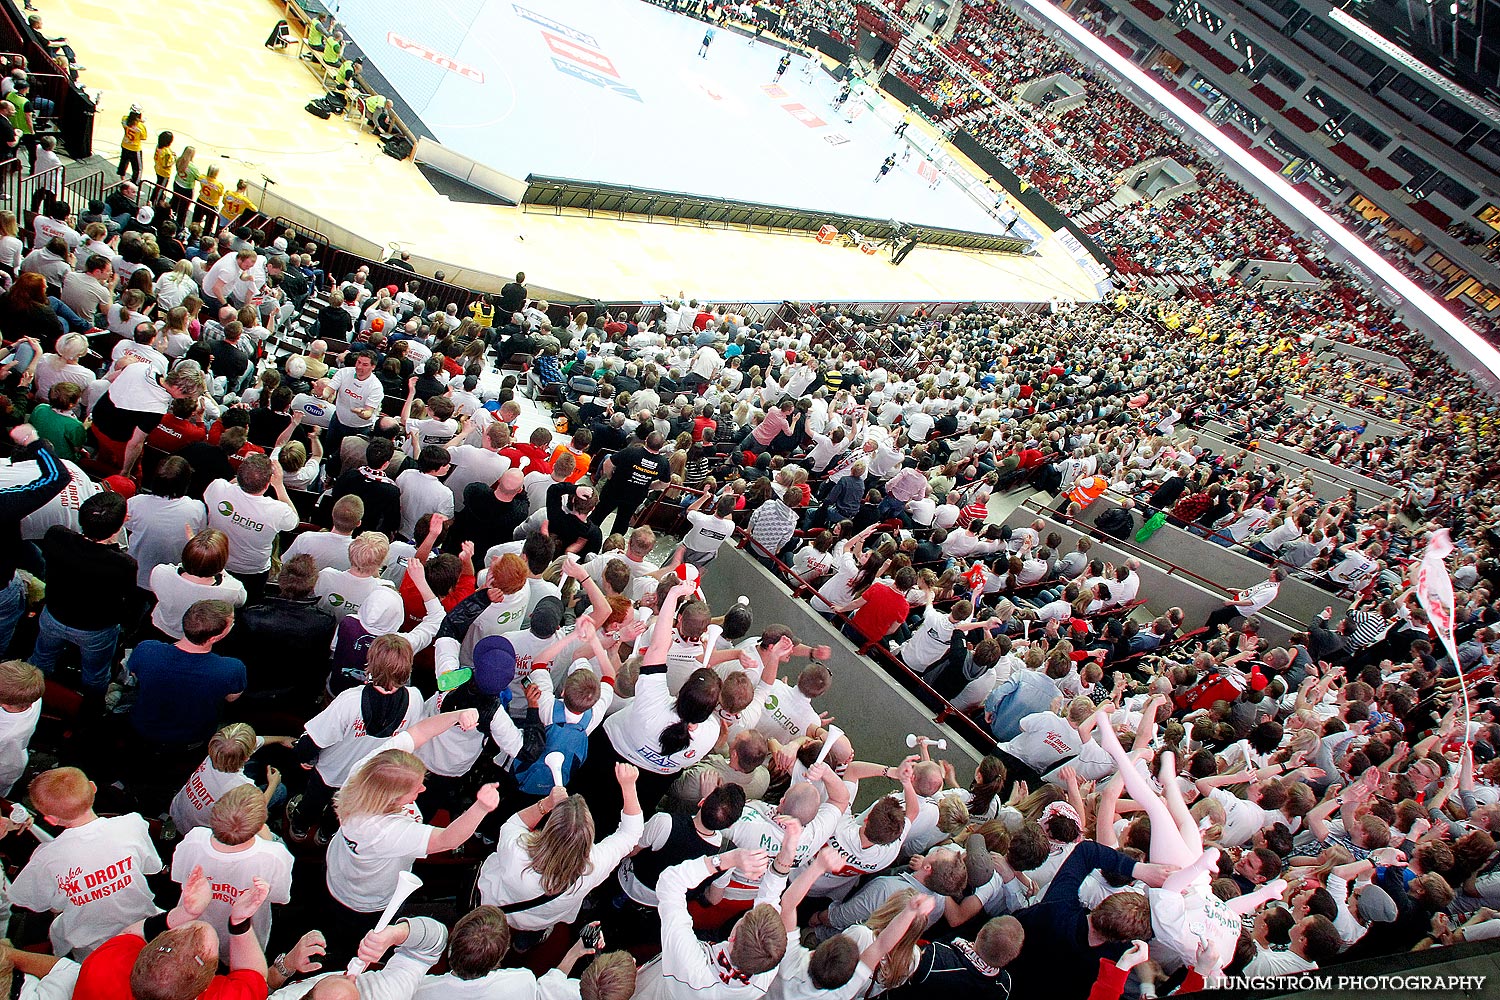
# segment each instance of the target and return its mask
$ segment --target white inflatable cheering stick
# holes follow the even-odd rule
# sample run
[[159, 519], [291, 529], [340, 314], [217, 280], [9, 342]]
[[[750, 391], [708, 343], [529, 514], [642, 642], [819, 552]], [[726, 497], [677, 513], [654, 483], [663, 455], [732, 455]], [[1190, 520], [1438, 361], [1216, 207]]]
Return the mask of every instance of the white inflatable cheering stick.
[[827, 729], [822, 746], [814, 762], [814, 766], [819, 763], [823, 763], [835, 742], [844, 735], [842, 730], [836, 725], [830, 725]]
[[[411, 894], [422, 886], [422, 880], [410, 872], [401, 872], [398, 877], [398, 884], [393, 896], [384, 909], [372, 932], [380, 932], [388, 927], [401, 907]], [[351, 977], [360, 975], [368, 965], [356, 956], [349, 963], [346, 969], [346, 974]]]
[[[19, 826], [25, 824], [31, 817], [30, 813], [20, 802], [12, 803], [9, 820]], [[55, 839], [53, 835], [33, 824], [29, 829], [33, 836], [40, 842], [45, 843]]]
[[920, 737], [915, 734], [909, 734], [906, 738], [906, 745], [910, 748], [915, 749], [920, 743], [924, 743], [929, 746], [934, 746], [940, 750], [947, 750], [947, 742], [945, 738], [934, 740], [924, 737]]
[[544, 763], [552, 774], [554, 786], [559, 787], [564, 785], [562, 774], [562, 768], [564, 761], [564, 754], [556, 750], [547, 754], [544, 758]]

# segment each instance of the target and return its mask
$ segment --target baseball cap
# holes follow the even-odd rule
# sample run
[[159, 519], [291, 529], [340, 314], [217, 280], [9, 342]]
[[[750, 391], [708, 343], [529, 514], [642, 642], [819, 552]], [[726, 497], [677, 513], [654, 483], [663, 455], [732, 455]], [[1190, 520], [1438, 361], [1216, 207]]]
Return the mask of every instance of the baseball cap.
[[136, 214], [136, 221], [142, 224], [148, 224], [152, 222], [154, 218], [154, 210], [149, 206], [141, 206]]
[[529, 626], [534, 635], [541, 637], [551, 637], [561, 625], [564, 612], [562, 601], [558, 597], [549, 595], [542, 598], [532, 610]]
[[137, 493], [137, 486], [133, 481], [122, 475], [116, 475], [108, 476], [104, 481], [105, 488], [127, 499], [134, 497]]
[[1361, 890], [1356, 906], [1359, 917], [1368, 923], [1392, 923], [1397, 919], [1398, 911], [1392, 898], [1384, 889], [1371, 883]]
[[473, 681], [479, 691], [488, 695], [497, 695], [508, 688], [515, 676], [516, 656], [512, 643], [503, 636], [487, 636], [475, 645], [473, 656], [474, 664], [472, 671]]
[[1091, 632], [1092, 630], [1090, 623], [1083, 619], [1074, 617], [1070, 619], [1070, 625], [1073, 630], [1084, 632]]

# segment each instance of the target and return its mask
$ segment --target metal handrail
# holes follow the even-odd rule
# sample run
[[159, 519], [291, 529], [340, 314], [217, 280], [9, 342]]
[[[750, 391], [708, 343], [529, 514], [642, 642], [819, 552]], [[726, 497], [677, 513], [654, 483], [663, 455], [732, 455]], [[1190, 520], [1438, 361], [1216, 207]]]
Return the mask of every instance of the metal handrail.
[[[1237, 593], [1240, 588], [1231, 588], [1176, 564], [1156, 553], [1151, 552], [1133, 543], [1110, 536], [1106, 544], [1146, 558], [1154, 565], [1166, 569], [1166, 575], [1185, 577], [1214, 590], [1223, 592], [1227, 595]], [[1044, 510], [1041, 515], [1065, 524], [1082, 533], [1092, 536], [1098, 529], [1093, 525], [1055, 510]], [[1278, 610], [1277, 615], [1305, 630], [1307, 625], [1292, 615]]]

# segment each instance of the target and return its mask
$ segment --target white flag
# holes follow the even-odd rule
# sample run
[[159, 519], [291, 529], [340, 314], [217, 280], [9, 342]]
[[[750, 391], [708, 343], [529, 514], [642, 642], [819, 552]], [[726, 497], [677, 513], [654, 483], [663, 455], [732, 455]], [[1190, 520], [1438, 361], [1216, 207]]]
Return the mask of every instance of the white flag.
[[1444, 528], [1432, 532], [1416, 574], [1415, 589], [1420, 604], [1453, 663], [1459, 679], [1464, 708], [1465, 743], [1469, 742], [1468, 727], [1470, 712], [1467, 688], [1459, 663], [1454, 634], [1455, 602], [1453, 585], [1444, 560], [1455, 549], [1449, 531]]

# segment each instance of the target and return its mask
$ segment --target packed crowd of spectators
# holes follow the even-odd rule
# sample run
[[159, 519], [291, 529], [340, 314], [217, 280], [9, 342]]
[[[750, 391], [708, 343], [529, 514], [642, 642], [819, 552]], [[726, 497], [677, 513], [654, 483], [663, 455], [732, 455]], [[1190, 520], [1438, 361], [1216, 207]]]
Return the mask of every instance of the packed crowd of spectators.
[[[1114, 995], [1129, 977], [1189, 990], [1221, 973], [1272, 974], [1486, 937], [1494, 931], [1495, 705], [1497, 511], [1486, 404], [1433, 353], [1363, 333], [1390, 324], [1342, 288], [1171, 301], [1128, 291], [1101, 305], [878, 322], [823, 306], [773, 328], [694, 301], [560, 318], [517, 280], [461, 311], [370, 280], [367, 267], [334, 277], [288, 242], [233, 225], [162, 270], [169, 284], [118, 288], [129, 236], [95, 232], [57, 282], [23, 269], [0, 307], [33, 333], [13, 340], [5, 634], [20, 658], [0, 668], [9, 785], [55, 839], [40, 844], [11, 822], [13, 941], [51, 952], [6, 950], [12, 978], [50, 997], [334, 996], [721, 995], [959, 989], [1002, 998], [1015, 987]], [[908, 760], [861, 759], [856, 717], [839, 733], [817, 705], [832, 683], [829, 646], [736, 604], [710, 608], [696, 582], [738, 537], [867, 654], [920, 678], [996, 739], [974, 774], [925, 744]], [[1111, 566], [1035, 523], [999, 524], [998, 497], [1023, 485], [1057, 496], [1060, 513], [1110, 538], [1129, 538], [1153, 514], [1274, 565], [1267, 578], [1200, 623], [1155, 601], [1135, 559]], [[1407, 350], [1415, 374], [1378, 390], [1406, 400], [1402, 438], [1376, 438], [1287, 404], [1292, 388], [1362, 403], [1385, 374], [1313, 350], [1318, 336]], [[1460, 663], [1447, 665], [1409, 591], [1410, 562], [1439, 524], [1455, 528]], [[1272, 439], [1411, 490], [1388, 502], [1319, 499], [1310, 475], [1257, 456], [1254, 442]], [[1355, 601], [1344, 621], [1318, 620], [1277, 648], [1261, 642], [1259, 618], [1289, 573]], [[322, 305], [304, 350], [279, 353], [263, 322], [316, 293]], [[48, 294], [119, 339], [97, 363], [65, 329]], [[1210, 417], [1244, 429], [1241, 450], [1205, 448], [1192, 429]], [[387, 927], [371, 929], [414, 866], [425, 884]], [[1161, 844], [1132, 807], [1166, 830], [1190, 811], [1198, 837]], [[1127, 755], [1154, 760], [1167, 793], [1140, 784]], [[567, 434], [539, 419], [523, 392], [554, 400]], [[354, 957], [379, 970], [337, 974]]]
[[[0, 211], [0, 396], [12, 451], [0, 481], [0, 712], [0, 791], [22, 807], [3, 822], [1, 990], [39, 1000], [551, 998], [721, 1000], [1054, 993], [1065, 1000], [1196, 990], [1226, 975], [1280, 976], [1500, 936], [1500, 706], [1493, 687], [1500, 621], [1500, 491], [1491, 400], [1331, 265], [1317, 288], [1162, 298], [1129, 285], [1101, 304], [877, 319], [825, 305], [757, 321], [689, 298], [635, 310], [557, 310], [531, 296], [524, 276], [462, 305], [423, 298], [419, 280], [377, 285], [368, 266], [330, 272], [318, 245], [214, 210], [192, 229], [163, 203], [102, 206], [86, 223], [58, 202], [24, 228]], [[1160, 520], [1267, 563], [1267, 578], [1200, 619], [1159, 599], [1139, 558], [1098, 558]], [[920, 681], [993, 736], [978, 757], [918, 741], [909, 757], [871, 760], [879, 719], [829, 716], [829, 690], [875, 683], [879, 669]], [[737, 543], [795, 588], [844, 638], [805, 617], [777, 623], [743, 600], [711, 606], [699, 584]], [[1414, 561], [1441, 527], [1454, 537], [1456, 658], [1436, 643], [1411, 589]], [[1273, 645], [1261, 633], [1291, 577], [1351, 601]], [[1319, 491], [1317, 473], [1259, 452], [1270, 441], [1396, 487], [1389, 499]], [[1289, 401], [1298, 392], [1400, 418], [1394, 436]], [[1408, 373], [1318, 349], [1322, 338], [1399, 355]], [[1002, 517], [1006, 491], [1039, 491], [1050, 517]], [[1211, 419], [1232, 428], [1227, 448], [1199, 429]], [[1057, 517], [1084, 531], [1065, 545]]]
[[[1203, 158], [1180, 137], [1057, 46], [1004, 3], [968, 3], [955, 36], [943, 49], [968, 71], [958, 74], [922, 46], [911, 47], [892, 69], [1058, 207], [1085, 224], [1124, 274], [1194, 275], [1207, 280], [1221, 264], [1248, 257], [1309, 263], [1321, 258], [1317, 249], [1294, 237], [1263, 204]], [[1197, 174], [1199, 188], [1161, 207], [1142, 201], [1121, 209], [1110, 202], [1139, 164], [1166, 155]], [[1048, 100], [1036, 105], [1019, 97], [1026, 84], [1060, 72], [1083, 86], [1089, 100], [1058, 115]], [[1360, 234], [1391, 263], [1441, 297], [1448, 280], [1421, 269], [1400, 242], [1383, 238], [1376, 227], [1360, 226]], [[1456, 300], [1446, 305], [1490, 339], [1500, 336], [1500, 327], [1480, 310]], [[1009, 103], [1010, 110], [997, 109], [973, 80]]]

